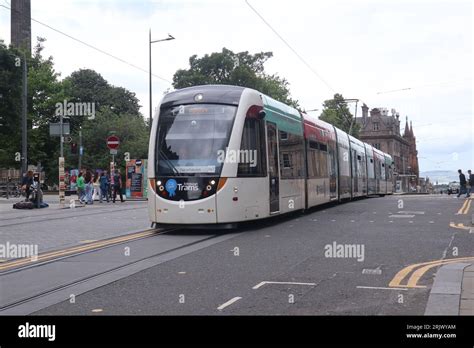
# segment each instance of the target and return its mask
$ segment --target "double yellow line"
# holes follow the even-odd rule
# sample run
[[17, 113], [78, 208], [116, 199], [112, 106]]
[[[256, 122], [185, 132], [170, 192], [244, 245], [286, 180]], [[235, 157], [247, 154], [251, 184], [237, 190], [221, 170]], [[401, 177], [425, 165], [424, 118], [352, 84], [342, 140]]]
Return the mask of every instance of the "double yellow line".
[[84, 245], [69, 248], [40, 254], [35, 258], [30, 257], [26, 258], [17, 259], [0, 264], [0, 272], [15, 268], [24, 266], [53, 259], [66, 256], [77, 254], [82, 252], [89, 251], [100, 248], [138, 239], [150, 236], [157, 233], [157, 230], [153, 229], [149, 229], [147, 230], [123, 236], [95, 242]]
[[[435, 267], [443, 265], [452, 263], [467, 262], [474, 262], [474, 257], [462, 257], [464, 258], [445, 259], [415, 264], [406, 267], [397, 273], [394, 277], [389, 284], [389, 287], [417, 288], [426, 288], [426, 286], [418, 285], [418, 282], [423, 275], [429, 270]], [[401, 284], [402, 282], [412, 271], [414, 271], [408, 280], [406, 284]]]
[[469, 210], [471, 205], [472, 199], [468, 198], [470, 199], [465, 199], [465, 200], [462, 206], [457, 213], [457, 215], [466, 214], [467, 214]]

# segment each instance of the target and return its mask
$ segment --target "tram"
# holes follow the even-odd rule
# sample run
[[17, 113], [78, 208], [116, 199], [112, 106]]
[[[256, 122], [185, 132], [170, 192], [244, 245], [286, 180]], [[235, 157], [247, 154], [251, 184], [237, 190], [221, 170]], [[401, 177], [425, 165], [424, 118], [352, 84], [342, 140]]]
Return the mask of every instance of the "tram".
[[148, 179], [149, 183], [148, 206], [150, 220], [155, 225], [178, 225], [182, 227], [234, 227], [240, 222], [262, 219], [299, 210], [303, 210], [333, 201], [343, 201], [371, 195], [393, 194], [393, 162], [391, 156], [351, 136], [334, 126], [249, 88], [221, 85], [206, 85], [186, 88], [169, 93], [163, 97], [153, 121], [149, 145]]

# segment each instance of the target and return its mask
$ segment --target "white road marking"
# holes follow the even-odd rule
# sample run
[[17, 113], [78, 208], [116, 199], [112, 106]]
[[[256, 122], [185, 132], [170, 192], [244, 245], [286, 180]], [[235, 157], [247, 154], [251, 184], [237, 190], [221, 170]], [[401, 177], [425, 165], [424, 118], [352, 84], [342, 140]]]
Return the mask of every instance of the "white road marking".
[[419, 215], [423, 215], [426, 213], [423, 211], [399, 211], [398, 214], [412, 214]]
[[230, 300], [226, 302], [218, 307], [217, 308], [218, 310], [222, 310], [226, 307], [229, 306], [242, 298], [243, 297], [235, 297]]
[[317, 284], [315, 283], [309, 283], [291, 282], [284, 282], [266, 281], [262, 281], [262, 282], [253, 287], [252, 289], [257, 289], [261, 287], [266, 284], [278, 284], [295, 285], [303, 285], [314, 286]]
[[397, 215], [393, 214], [395, 215], [390, 215], [389, 218], [412, 218], [416, 215]]
[[334, 222], [337, 221], [333, 219], [330, 221]]
[[433, 224], [435, 222], [433, 221], [429, 221], [430, 224]]
[[407, 288], [394, 288], [382, 287], [378, 287], [362, 286], [357, 286], [357, 288], [364, 289], [373, 289], [390, 290], [399, 290], [406, 291], [409, 289]]
[[185, 274], [187, 273], [183, 271], [179, 271], [181, 272], [178, 272], [178, 274]]
[[350, 222], [355, 222], [355, 220], [350, 220]]
[[392, 219], [391, 221], [390, 219], [389, 223], [393, 223]]

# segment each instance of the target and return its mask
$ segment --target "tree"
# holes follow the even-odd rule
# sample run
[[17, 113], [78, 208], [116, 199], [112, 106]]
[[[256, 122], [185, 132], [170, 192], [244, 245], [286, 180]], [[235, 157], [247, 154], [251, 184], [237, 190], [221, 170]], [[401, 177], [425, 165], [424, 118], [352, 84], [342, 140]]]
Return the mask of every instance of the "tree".
[[[149, 130], [143, 117], [136, 117], [132, 115], [124, 113], [119, 114], [106, 107], [102, 107], [93, 120], [86, 119], [83, 124], [82, 131], [84, 151], [83, 162], [83, 167], [94, 169], [100, 168], [107, 169], [111, 160], [108, 149], [106, 145], [106, 138], [113, 133], [120, 138], [120, 145], [119, 154], [116, 158], [116, 162], [118, 166], [123, 166], [125, 162], [122, 155], [126, 152], [130, 152], [130, 158], [142, 159], [148, 157], [148, 152]], [[77, 155], [71, 157], [75, 163], [71, 163], [71, 167], [77, 167]]]
[[[359, 133], [360, 127], [356, 122], [347, 105], [346, 101], [342, 95], [336, 93], [333, 99], [326, 100], [323, 104], [323, 110], [319, 118], [320, 119], [333, 125], [349, 134], [349, 130], [351, 129], [350, 135], [351, 135], [357, 138]], [[350, 128], [352, 123], [352, 129]]]
[[289, 84], [287, 80], [275, 74], [271, 75], [264, 72], [264, 63], [273, 56], [273, 52], [262, 52], [251, 55], [247, 51], [243, 52], [235, 53], [223, 47], [222, 52], [215, 52], [211, 54], [207, 54], [200, 58], [195, 55], [191, 56], [189, 60], [190, 69], [181, 69], [176, 72], [173, 77], [173, 87], [177, 89], [199, 85], [214, 84], [223, 84], [241, 86], [255, 89], [277, 100], [295, 107], [299, 107], [298, 101], [294, 100], [290, 97]]
[[[139, 111], [140, 105], [134, 93], [124, 88], [112, 86], [98, 73], [92, 70], [86, 69], [76, 71], [62, 81], [59, 79], [60, 74], [55, 71], [52, 57], [46, 58], [42, 56], [45, 40], [39, 37], [32, 56], [28, 58], [28, 164], [36, 164], [40, 162], [46, 174], [46, 183], [51, 184], [58, 181], [59, 138], [49, 136], [49, 122], [59, 122], [59, 117], [56, 113], [56, 104], [65, 102], [80, 102], [95, 103], [96, 120], [89, 120], [87, 116], [70, 116], [68, 120], [71, 126], [71, 132], [74, 142], [78, 143], [78, 132], [83, 127], [83, 145], [85, 150], [84, 165], [90, 168], [108, 168], [110, 159], [105, 139], [113, 131], [122, 138], [121, 152], [130, 152], [131, 158], [146, 158], [148, 146], [148, 130], [146, 122]], [[8, 48], [0, 42], [0, 168], [13, 167], [20, 168], [20, 163], [15, 161], [15, 152], [21, 152], [21, 101], [22, 71], [16, 62], [16, 57], [23, 57], [23, 53], [15, 48]], [[64, 149], [66, 167], [77, 168], [78, 156], [70, 153], [70, 147], [65, 144]]]
[[0, 42], [0, 167], [6, 167], [19, 166], [19, 162], [15, 162], [15, 152], [21, 152], [21, 135], [20, 126], [21, 104], [22, 82], [22, 68], [20, 58], [22, 53], [14, 49], [8, 49], [4, 44]]

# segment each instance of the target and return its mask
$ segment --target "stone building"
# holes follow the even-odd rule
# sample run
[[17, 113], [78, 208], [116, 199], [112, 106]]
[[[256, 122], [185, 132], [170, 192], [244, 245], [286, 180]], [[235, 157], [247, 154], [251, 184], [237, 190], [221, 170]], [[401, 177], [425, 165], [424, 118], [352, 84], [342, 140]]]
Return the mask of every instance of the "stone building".
[[31, 0], [11, 0], [11, 45], [16, 47], [25, 49], [28, 54], [31, 54]]
[[408, 125], [408, 118], [406, 119], [404, 131], [402, 137], [400, 127], [401, 122], [398, 112], [393, 108], [390, 113], [387, 108], [374, 108], [369, 112], [367, 105], [363, 104], [362, 109], [362, 116], [356, 118], [356, 122], [360, 125], [359, 139], [391, 155], [394, 162], [394, 166], [395, 180], [400, 181], [400, 190], [407, 191], [411, 191], [418, 186], [419, 172], [416, 144], [416, 140], [411, 123]]

